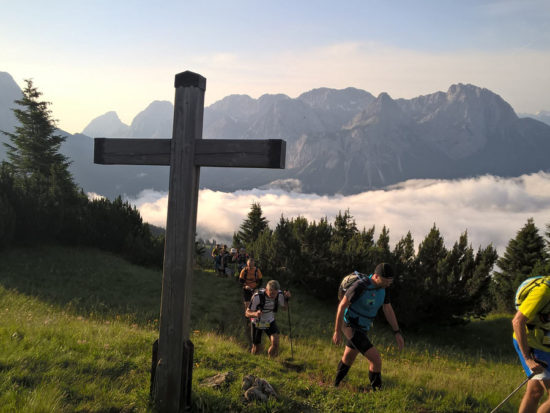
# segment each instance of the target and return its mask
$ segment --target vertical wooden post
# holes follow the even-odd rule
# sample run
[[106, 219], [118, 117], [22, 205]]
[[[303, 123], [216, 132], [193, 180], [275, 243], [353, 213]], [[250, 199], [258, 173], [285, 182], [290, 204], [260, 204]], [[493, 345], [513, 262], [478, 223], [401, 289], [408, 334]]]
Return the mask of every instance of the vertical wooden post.
[[202, 134], [206, 78], [194, 73], [184, 72], [175, 76], [175, 97], [173, 135], [171, 145], [170, 177], [168, 203], [168, 210], [164, 261], [158, 354], [159, 359], [155, 374], [155, 402], [161, 412], [176, 412], [188, 410], [190, 406], [191, 373], [193, 346], [189, 339], [190, 327], [191, 289], [200, 167], [195, 165], [195, 140], [202, 139]]

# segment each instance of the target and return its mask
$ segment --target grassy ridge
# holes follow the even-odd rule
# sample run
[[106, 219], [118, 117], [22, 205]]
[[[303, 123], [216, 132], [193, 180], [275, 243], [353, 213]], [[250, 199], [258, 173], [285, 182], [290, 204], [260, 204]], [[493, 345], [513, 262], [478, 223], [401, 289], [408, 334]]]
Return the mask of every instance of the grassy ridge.
[[[367, 392], [367, 363], [359, 358], [338, 391], [331, 386], [336, 366], [343, 349], [330, 344], [336, 302], [321, 302], [295, 290], [291, 307], [294, 359], [290, 360], [288, 313], [278, 313], [278, 322], [283, 334], [280, 358], [273, 360], [249, 356], [238, 286], [234, 280], [217, 278], [212, 272], [196, 272], [193, 282], [192, 339], [195, 344], [195, 367], [193, 379], [193, 403], [196, 411], [299, 412], [373, 411], [444, 412], [485, 412], [490, 410], [524, 379], [510, 342], [510, 317], [495, 317], [460, 327], [443, 329], [427, 326], [424, 332], [406, 335], [406, 351], [399, 353], [393, 345], [393, 337], [384, 323], [377, 323], [371, 339], [382, 353], [384, 392]], [[157, 335], [161, 284], [161, 272], [131, 265], [115, 256], [94, 250], [53, 247], [11, 250], [0, 253], [0, 392], [0, 411], [51, 412], [151, 411], [148, 401], [151, 346]], [[244, 404], [239, 379], [250, 373], [268, 379], [279, 393], [279, 400], [261, 404]], [[233, 371], [237, 378], [225, 392], [202, 387], [201, 380], [222, 371]], [[520, 391], [501, 411], [516, 412], [521, 395]]]

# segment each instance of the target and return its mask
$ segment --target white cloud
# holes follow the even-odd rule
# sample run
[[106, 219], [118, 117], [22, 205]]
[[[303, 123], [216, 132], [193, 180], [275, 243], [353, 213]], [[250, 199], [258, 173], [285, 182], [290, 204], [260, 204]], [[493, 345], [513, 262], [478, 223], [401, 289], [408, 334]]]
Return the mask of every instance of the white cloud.
[[90, 192], [86, 193], [87, 197], [90, 201], [97, 200], [105, 199], [105, 196], [97, 194], [98, 193], [93, 192]]
[[[449, 247], [467, 230], [473, 248], [484, 247], [492, 243], [502, 255], [509, 241], [526, 222], [532, 216], [542, 235], [550, 221], [550, 173], [541, 173], [507, 179], [490, 176], [459, 180], [411, 180], [384, 190], [371, 191], [349, 196], [323, 196], [271, 190], [253, 190], [230, 193], [201, 189], [199, 196], [197, 227], [198, 234], [204, 238], [230, 240], [233, 232], [237, 230], [249, 211], [252, 202], [259, 202], [271, 228], [275, 227], [282, 213], [287, 218], [302, 216], [311, 221], [326, 217], [332, 222], [339, 211], [349, 209], [359, 228], [375, 226], [377, 235], [385, 224], [390, 231], [391, 244], [395, 243], [410, 230], [417, 247], [435, 223]], [[164, 227], [166, 220], [167, 194], [144, 190], [136, 200], [129, 200], [138, 207], [145, 221]]]

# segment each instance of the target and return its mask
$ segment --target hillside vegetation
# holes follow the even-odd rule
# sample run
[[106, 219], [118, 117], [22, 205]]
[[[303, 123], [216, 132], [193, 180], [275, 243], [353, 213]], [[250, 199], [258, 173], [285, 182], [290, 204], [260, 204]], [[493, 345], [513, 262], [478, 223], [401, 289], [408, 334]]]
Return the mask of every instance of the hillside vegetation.
[[[337, 363], [344, 348], [330, 344], [336, 300], [315, 300], [302, 291], [293, 291], [291, 310], [293, 357], [290, 350], [288, 313], [278, 313], [279, 324], [283, 334], [280, 357], [271, 361], [265, 355], [249, 356], [238, 286], [234, 280], [217, 278], [212, 271], [196, 271], [193, 282], [192, 322], [195, 362], [193, 381], [193, 411], [302, 412], [405, 412], [488, 412], [524, 379], [511, 345], [509, 316], [496, 316], [459, 327], [439, 328], [427, 324], [421, 332], [405, 334], [406, 350], [398, 353], [387, 325], [377, 321], [371, 338], [382, 353], [384, 390], [375, 394], [367, 390], [367, 362], [358, 359], [338, 391], [331, 386]], [[158, 312], [160, 307], [161, 273], [131, 264], [111, 254], [92, 249], [59, 247], [39, 247], [0, 251], [0, 347], [0, 412], [149, 412], [149, 389], [152, 344], [158, 334]], [[279, 399], [266, 403], [246, 403], [242, 397], [241, 380], [245, 374], [253, 374], [269, 380], [279, 394]], [[202, 379], [224, 371], [232, 371], [237, 379], [225, 390], [214, 390], [201, 385]], [[501, 411], [517, 411], [521, 391]]]

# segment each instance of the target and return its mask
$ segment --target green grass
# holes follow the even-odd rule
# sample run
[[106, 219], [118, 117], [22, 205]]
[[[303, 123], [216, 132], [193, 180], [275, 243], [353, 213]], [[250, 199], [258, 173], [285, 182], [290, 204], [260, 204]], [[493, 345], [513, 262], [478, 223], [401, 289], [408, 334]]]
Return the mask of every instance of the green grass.
[[[212, 271], [197, 271], [193, 279], [192, 326], [195, 349], [193, 384], [194, 411], [232, 412], [488, 412], [494, 407], [524, 379], [511, 344], [511, 326], [509, 316], [496, 316], [455, 328], [426, 327], [425, 331], [414, 334], [405, 332], [406, 351], [398, 352], [387, 324], [377, 321], [371, 339], [382, 353], [384, 392], [367, 392], [368, 365], [359, 357], [339, 389], [334, 389], [331, 384], [343, 347], [330, 344], [337, 301], [321, 302], [300, 291], [294, 291], [291, 306], [294, 358], [290, 359], [288, 313], [278, 313], [278, 323], [282, 332], [281, 355], [275, 360], [249, 354], [238, 284], [234, 280], [217, 278]], [[0, 252], [0, 379], [0, 412], [150, 412], [149, 387], [152, 343], [158, 335], [158, 315], [160, 304], [161, 272], [132, 265], [113, 255], [90, 249], [54, 247], [28, 248]], [[280, 397], [265, 404], [244, 402], [240, 385], [244, 374], [254, 374], [266, 379], [274, 386]], [[237, 379], [224, 390], [214, 390], [200, 385], [203, 379], [223, 371], [233, 371]], [[502, 412], [517, 412], [521, 391], [502, 408]]]

